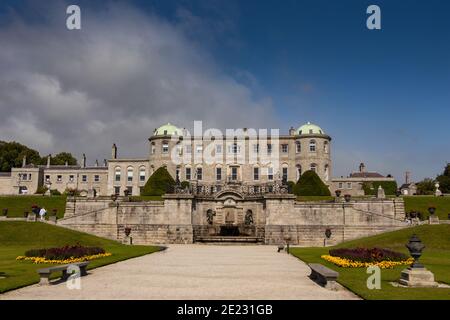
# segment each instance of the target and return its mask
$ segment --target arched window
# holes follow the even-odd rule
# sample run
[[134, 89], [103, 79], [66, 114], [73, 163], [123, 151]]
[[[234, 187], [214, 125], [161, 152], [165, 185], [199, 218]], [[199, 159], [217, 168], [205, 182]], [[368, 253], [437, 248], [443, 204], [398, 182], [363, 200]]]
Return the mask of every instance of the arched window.
[[301, 153], [301, 145], [300, 141], [296, 141], [296, 153]]
[[253, 180], [258, 181], [259, 181], [260, 177], [260, 171], [259, 167], [256, 167], [256, 165], [253, 169]]
[[190, 167], [188, 166], [186, 167], [185, 168], [185, 180], [189, 181], [190, 180], [192, 179], [192, 172]]
[[196, 180], [200, 180], [201, 181], [203, 177], [203, 172], [202, 167], [197, 167], [196, 170]]
[[145, 167], [140, 167], [139, 170], [139, 181], [141, 182], [145, 182], [146, 178], [146, 172]]
[[222, 179], [222, 168], [221, 166], [217, 166], [216, 169], [216, 179], [217, 181], [221, 181]]
[[282, 167], [282, 176], [281, 174], [282, 181], [286, 181], [287, 183], [288, 179], [288, 166], [287, 164], [283, 164]]
[[314, 140], [310, 140], [309, 144], [309, 148], [310, 152], [315, 152], [316, 150], [316, 141]]
[[133, 180], [133, 167], [128, 167], [127, 170], [127, 182], [132, 182]]
[[115, 170], [115, 180], [116, 182], [120, 182], [121, 178], [121, 169], [120, 167], [116, 167]]
[[151, 144], [151, 154], [155, 154], [156, 151], [155, 144], [153, 141]]
[[326, 181], [330, 180], [329, 179], [329, 167], [327, 163], [324, 168], [325, 180]]
[[329, 148], [328, 141], [325, 141], [324, 144], [324, 153], [328, 153], [329, 152]]
[[313, 162], [310, 166], [310, 170], [316, 172], [317, 174], [317, 165], [314, 163]]

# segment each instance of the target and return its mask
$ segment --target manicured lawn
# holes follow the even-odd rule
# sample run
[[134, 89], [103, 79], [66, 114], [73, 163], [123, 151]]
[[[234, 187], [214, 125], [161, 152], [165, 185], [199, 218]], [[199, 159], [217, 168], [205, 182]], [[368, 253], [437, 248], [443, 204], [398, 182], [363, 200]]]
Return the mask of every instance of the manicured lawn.
[[[329, 248], [292, 248], [290, 253], [307, 263], [319, 263], [339, 272], [340, 274], [338, 282], [365, 299], [450, 299], [450, 289], [432, 288], [397, 288], [392, 286], [389, 282], [399, 280], [401, 271], [406, 267], [404, 266], [381, 270], [381, 290], [369, 290], [366, 284], [368, 275], [365, 268], [342, 268], [320, 258], [321, 255], [328, 254]], [[434, 273], [435, 279], [439, 282], [450, 284], [450, 225], [423, 225], [417, 227], [386, 233], [379, 235], [351, 241], [339, 245], [332, 248], [343, 247], [377, 247], [388, 248], [406, 253], [409, 253], [405, 246], [410, 236], [415, 233], [420, 237], [426, 247], [420, 260], [426, 267]]]
[[3, 209], [8, 208], [8, 217], [24, 217], [24, 212], [27, 211], [31, 213], [31, 206], [35, 204], [46, 209], [48, 213], [47, 216], [52, 213], [52, 209], [57, 209], [57, 217], [61, 219], [64, 215], [66, 203], [66, 196], [53, 196], [31, 195], [25, 195], [21, 196], [0, 196], [0, 214], [3, 214]]
[[413, 210], [422, 212], [423, 217], [429, 217], [428, 208], [430, 205], [434, 205], [436, 208], [436, 215], [441, 219], [448, 220], [448, 214], [450, 214], [450, 197], [446, 196], [447, 197], [423, 196], [407, 196], [403, 197], [405, 202], [405, 207], [406, 213]]
[[39, 282], [39, 277], [36, 270], [50, 265], [47, 264], [34, 264], [29, 261], [16, 261], [15, 258], [20, 255], [23, 255], [26, 250], [36, 248], [57, 247], [67, 245], [73, 245], [78, 243], [87, 246], [98, 246], [104, 248], [106, 252], [113, 253], [108, 257], [92, 260], [88, 268], [90, 269], [113, 263], [135, 257], [159, 251], [161, 248], [153, 246], [127, 246], [114, 241], [67, 229], [38, 222], [16, 222], [0, 222], [0, 276], [7, 278], [0, 279], [0, 293]]

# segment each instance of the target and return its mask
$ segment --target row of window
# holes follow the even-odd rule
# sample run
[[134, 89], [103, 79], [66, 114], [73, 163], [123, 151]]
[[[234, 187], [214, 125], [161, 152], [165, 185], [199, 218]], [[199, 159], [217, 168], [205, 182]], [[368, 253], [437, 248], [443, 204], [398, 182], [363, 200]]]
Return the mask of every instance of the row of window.
[[[203, 168], [200, 167], [196, 168], [194, 177], [191, 167], [185, 167], [185, 180], [203, 180]], [[234, 181], [238, 179], [238, 167], [230, 167], [231, 173], [229, 179]], [[261, 175], [259, 167], [253, 167], [253, 181], [259, 181]], [[217, 167], [215, 172], [217, 181], [221, 181], [223, 178], [222, 171], [222, 167]], [[267, 180], [274, 180], [274, 169], [268, 166], [267, 171]], [[282, 179], [288, 181], [288, 170], [287, 166], [282, 168], [281, 177]], [[300, 177], [302, 173], [302, 169], [300, 165], [296, 165], [297, 172], [296, 181]], [[329, 166], [325, 164], [324, 171], [325, 175], [325, 179], [328, 180], [329, 170]], [[311, 164], [309, 169], [315, 172], [317, 172], [318, 167], [315, 163]], [[176, 177], [181, 180], [180, 174], [180, 170], [178, 167], [176, 170]]]
[[[347, 189], [352, 189], [352, 184], [351, 182], [347, 182], [346, 184], [345, 182], [346, 188]], [[339, 182], [338, 185], [338, 189], [344, 189], [344, 184], [343, 182]]]
[[[141, 167], [140, 169], [139, 167], [139, 181], [141, 182], [145, 182], [146, 180], [146, 172], [145, 167]], [[134, 171], [133, 167], [128, 167], [127, 170], [127, 182], [133, 182], [134, 172]], [[120, 182], [121, 180], [121, 171], [122, 171], [120, 167], [116, 167], [118, 168], [115, 168], [115, 179], [114, 177], [115, 182]]]
[[[241, 146], [237, 143], [233, 143], [232, 145], [228, 146], [228, 154], [239, 154], [241, 150]], [[309, 152], [316, 152], [317, 148], [317, 142], [312, 138], [309, 142]], [[163, 141], [162, 146], [162, 153], [165, 154], [169, 153], [169, 142]], [[289, 153], [289, 144], [281, 144], [281, 153]], [[216, 154], [222, 154], [223, 148], [222, 144], [217, 144], [215, 150]], [[192, 153], [192, 145], [185, 145], [184, 147], [185, 153], [190, 154]], [[253, 152], [257, 154], [260, 152], [260, 144], [253, 144]], [[324, 153], [328, 153], [329, 150], [328, 145], [328, 141], [324, 141], [323, 145], [323, 149]], [[203, 145], [197, 145], [195, 148], [196, 153], [203, 153]], [[301, 153], [301, 144], [298, 140], [296, 143], [296, 153]], [[267, 153], [271, 155], [273, 148], [273, 144], [267, 144]], [[153, 141], [151, 147], [151, 153], [154, 154], [156, 153], [156, 147]], [[182, 152], [182, 147], [179, 145], [177, 145], [178, 153], [181, 154]]]
[[[88, 176], [86, 175], [81, 175], [81, 182], [86, 183], [88, 182]], [[68, 178], [68, 183], [75, 182], [75, 175], [69, 175]], [[57, 175], [56, 178], [56, 182], [63, 182], [63, 175]], [[100, 175], [96, 175], [92, 176], [94, 177], [93, 181], [96, 182], [100, 182]], [[50, 175], [46, 175], [45, 178], [45, 182], [51, 182], [51, 177]]]
[[32, 179], [32, 174], [30, 173], [19, 173], [19, 180], [26, 181], [31, 181]]

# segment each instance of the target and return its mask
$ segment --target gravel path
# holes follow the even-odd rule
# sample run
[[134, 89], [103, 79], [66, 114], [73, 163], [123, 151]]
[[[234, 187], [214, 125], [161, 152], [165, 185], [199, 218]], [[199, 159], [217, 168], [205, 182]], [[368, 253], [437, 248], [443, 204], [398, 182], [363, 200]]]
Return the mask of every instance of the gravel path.
[[323, 288], [308, 279], [309, 271], [308, 266], [295, 257], [282, 253], [276, 253], [276, 246], [181, 245], [170, 245], [167, 250], [91, 270], [88, 276], [81, 278], [81, 290], [69, 290], [65, 283], [53, 284], [49, 286], [34, 285], [0, 295], [0, 299], [158, 299], [358, 299], [352, 293], [342, 288], [337, 291], [331, 291]]

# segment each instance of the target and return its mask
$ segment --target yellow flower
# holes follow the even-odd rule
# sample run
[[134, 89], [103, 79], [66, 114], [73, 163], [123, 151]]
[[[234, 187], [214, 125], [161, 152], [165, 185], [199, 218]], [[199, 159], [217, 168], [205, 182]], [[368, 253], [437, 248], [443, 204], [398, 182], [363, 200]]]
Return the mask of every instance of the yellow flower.
[[392, 268], [396, 266], [403, 265], [409, 265], [415, 260], [412, 258], [408, 258], [407, 260], [399, 261], [391, 261], [369, 262], [363, 262], [355, 261], [343, 258], [327, 255], [322, 255], [321, 258], [334, 264], [341, 267], [348, 268], [353, 268], [368, 267], [374, 265], [379, 267], [382, 269]]
[[87, 256], [84, 256], [79, 258], [71, 257], [67, 259], [59, 260], [48, 260], [43, 257], [31, 257], [19, 256], [15, 259], [17, 260], [26, 260], [31, 261], [35, 264], [67, 264], [80, 262], [87, 261], [100, 258], [107, 257], [113, 255], [110, 253], [102, 253], [104, 254], [99, 254]]

